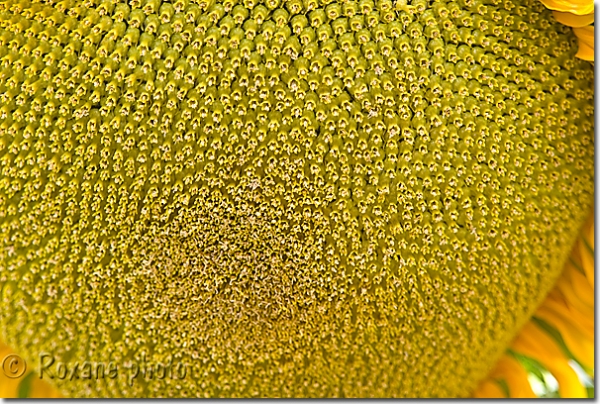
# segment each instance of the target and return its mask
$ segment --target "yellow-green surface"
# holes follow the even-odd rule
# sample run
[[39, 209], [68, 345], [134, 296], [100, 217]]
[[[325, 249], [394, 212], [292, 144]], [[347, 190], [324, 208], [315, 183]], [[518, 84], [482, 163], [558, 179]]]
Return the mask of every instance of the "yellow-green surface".
[[50, 379], [66, 396], [244, 396], [447, 397], [468, 395], [555, 281], [593, 198], [593, 70], [590, 64], [574, 59], [576, 38], [536, 1], [415, 1], [408, 6], [390, 1], [224, 1], [37, 2], [8, 0], [0, 4], [0, 337], [35, 364], [43, 351], [64, 362], [127, 363], [187, 363], [195, 369], [194, 377], [145, 380], [141, 375], [129, 386], [127, 372], [102, 380]]

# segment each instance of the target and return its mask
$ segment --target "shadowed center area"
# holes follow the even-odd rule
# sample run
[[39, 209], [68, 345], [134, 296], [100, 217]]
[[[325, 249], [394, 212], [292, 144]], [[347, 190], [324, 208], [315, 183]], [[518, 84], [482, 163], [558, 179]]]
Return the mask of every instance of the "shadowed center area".
[[[176, 211], [168, 225], [148, 226], [135, 236], [129, 249], [130, 259], [126, 261], [130, 271], [125, 282], [131, 284], [126, 299], [129, 309], [138, 313], [151, 328], [160, 329], [175, 323], [181, 332], [193, 332], [199, 343], [205, 343], [213, 333], [268, 331], [281, 324], [285, 329], [293, 323], [306, 321], [306, 308], [314, 304], [314, 292], [311, 292], [310, 272], [315, 270], [315, 244], [307, 244], [303, 234], [286, 231], [281, 220], [270, 209], [257, 210], [253, 205], [246, 205], [244, 209], [235, 206], [224, 198], [217, 201], [206, 201], [192, 208], [183, 208]], [[232, 338], [231, 344], [243, 344], [248, 342]]]

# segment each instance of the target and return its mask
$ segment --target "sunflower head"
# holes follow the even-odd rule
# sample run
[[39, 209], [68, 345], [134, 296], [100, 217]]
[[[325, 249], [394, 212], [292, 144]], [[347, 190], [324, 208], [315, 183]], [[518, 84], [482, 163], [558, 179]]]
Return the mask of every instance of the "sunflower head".
[[593, 68], [576, 57], [576, 37], [536, 0], [389, 1], [269, 0], [223, 1], [75, 1], [38, 3], [8, 0], [0, 4], [0, 297], [0, 336], [33, 363], [46, 351], [63, 364], [84, 361], [117, 365], [183, 363], [192, 369], [186, 378], [128, 378], [127, 372], [99, 380], [49, 380], [68, 396], [222, 396], [452, 397], [468, 395], [485, 375], [555, 282], [593, 199]]

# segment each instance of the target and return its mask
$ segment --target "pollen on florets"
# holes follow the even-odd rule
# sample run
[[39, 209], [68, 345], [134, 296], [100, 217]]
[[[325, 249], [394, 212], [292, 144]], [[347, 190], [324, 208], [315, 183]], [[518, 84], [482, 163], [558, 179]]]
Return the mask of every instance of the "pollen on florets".
[[593, 199], [593, 68], [574, 57], [576, 39], [535, 0], [394, 1], [268, 0], [133, 0], [127, 3], [104, 0], [32, 2], [4, 0], [0, 10], [0, 337], [31, 359], [46, 351], [63, 360], [184, 362], [194, 365], [197, 378], [126, 381], [126, 375], [104, 380], [52, 380], [69, 396], [133, 396], [448, 397], [468, 395], [553, 283]]

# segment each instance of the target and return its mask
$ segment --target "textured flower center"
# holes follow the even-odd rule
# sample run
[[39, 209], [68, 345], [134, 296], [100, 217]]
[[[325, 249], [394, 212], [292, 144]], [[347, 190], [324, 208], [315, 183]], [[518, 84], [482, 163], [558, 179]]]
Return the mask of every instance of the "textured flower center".
[[[305, 321], [318, 300], [314, 293], [323, 282], [313, 278], [317, 271], [318, 251], [323, 250], [323, 241], [307, 244], [306, 238], [312, 238], [296, 231], [285, 229], [285, 224], [269, 209], [256, 209], [247, 204], [247, 197], [255, 191], [248, 189], [243, 207], [237, 207], [222, 198], [214, 202], [205, 200], [191, 209], [185, 208], [175, 213], [167, 226], [139, 226], [131, 243], [123, 252], [129, 257], [119, 256], [115, 261], [127, 263], [121, 287], [132, 285], [122, 299], [128, 311], [140, 313], [142, 318], [157, 331], [167, 328], [171, 333], [194, 335], [196, 351], [202, 346], [217, 344], [212, 334], [216, 332], [220, 335], [236, 334], [229, 342], [241, 350], [249, 344], [278, 344], [273, 331], [286, 332], [298, 322]], [[252, 339], [256, 334], [264, 334], [263, 338]], [[240, 338], [241, 333], [252, 338]], [[181, 339], [175, 346], [181, 347]]]

